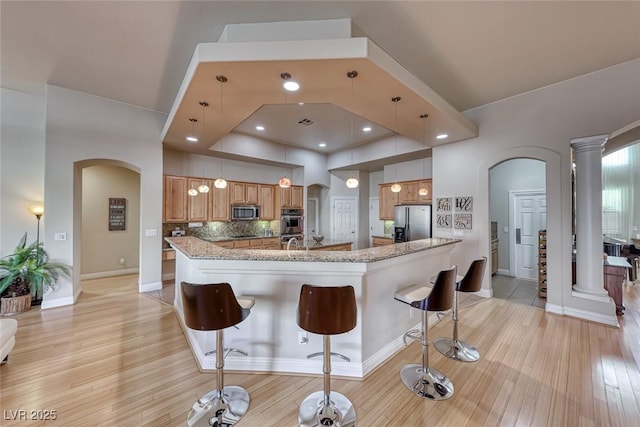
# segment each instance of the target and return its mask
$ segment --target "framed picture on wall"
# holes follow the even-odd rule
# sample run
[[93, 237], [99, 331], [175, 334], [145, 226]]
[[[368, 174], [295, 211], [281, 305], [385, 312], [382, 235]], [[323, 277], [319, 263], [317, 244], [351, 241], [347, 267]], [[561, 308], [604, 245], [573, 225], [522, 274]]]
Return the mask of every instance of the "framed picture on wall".
[[109, 208], [108, 231], [122, 231], [126, 230], [126, 198], [109, 198]]

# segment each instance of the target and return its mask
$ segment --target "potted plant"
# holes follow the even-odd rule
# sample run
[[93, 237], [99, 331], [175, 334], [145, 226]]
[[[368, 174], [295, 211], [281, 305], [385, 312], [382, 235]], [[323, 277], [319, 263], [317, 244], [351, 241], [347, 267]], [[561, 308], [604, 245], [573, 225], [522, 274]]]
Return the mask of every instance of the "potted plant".
[[29, 309], [31, 305], [32, 295], [43, 294], [48, 290], [54, 288], [60, 274], [70, 276], [70, 267], [64, 264], [50, 261], [42, 242], [35, 242], [29, 245], [26, 244], [27, 234], [26, 232], [21, 239], [13, 254], [3, 257], [0, 261], [0, 314], [12, 314]]

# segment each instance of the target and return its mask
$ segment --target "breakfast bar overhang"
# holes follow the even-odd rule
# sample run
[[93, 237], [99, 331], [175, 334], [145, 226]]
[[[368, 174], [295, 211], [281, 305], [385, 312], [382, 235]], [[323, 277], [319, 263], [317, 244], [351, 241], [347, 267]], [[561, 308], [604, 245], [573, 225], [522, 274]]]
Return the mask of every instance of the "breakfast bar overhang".
[[332, 360], [332, 373], [339, 376], [362, 378], [403, 347], [402, 334], [420, 324], [420, 314], [394, 300], [393, 296], [396, 290], [412, 283], [428, 284], [429, 278], [451, 265], [450, 253], [460, 239], [432, 238], [348, 252], [328, 251], [303, 251], [225, 249], [194, 237], [165, 238], [176, 251], [175, 290], [174, 308], [199, 366], [204, 370], [215, 369], [215, 355], [204, 355], [215, 349], [215, 332], [192, 331], [185, 326], [180, 287], [182, 281], [199, 284], [228, 282], [236, 294], [255, 297], [255, 303], [248, 318], [234, 328], [225, 329], [225, 348], [233, 348], [248, 352], [248, 357], [231, 351], [225, 360], [225, 370], [309, 374], [321, 372], [322, 358], [307, 359], [307, 355], [322, 351], [322, 335], [306, 334], [296, 323], [296, 311], [301, 285], [306, 284], [325, 286], [352, 285], [355, 289], [357, 304], [357, 326], [352, 331], [332, 337], [332, 351], [350, 358], [349, 362], [338, 359]]

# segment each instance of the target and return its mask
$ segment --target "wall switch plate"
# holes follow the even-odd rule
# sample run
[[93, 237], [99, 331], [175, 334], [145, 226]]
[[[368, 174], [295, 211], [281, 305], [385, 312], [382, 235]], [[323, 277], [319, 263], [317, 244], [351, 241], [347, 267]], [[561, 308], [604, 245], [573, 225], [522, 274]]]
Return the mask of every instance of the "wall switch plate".
[[146, 237], [150, 237], [157, 236], [157, 229], [146, 229], [145, 231], [145, 235]]
[[302, 345], [306, 345], [308, 342], [308, 335], [306, 331], [299, 331], [298, 334], [298, 343]]
[[509, 229], [506, 225], [504, 228], [503, 226], [503, 231], [504, 233], [508, 233], [509, 231]]
[[67, 234], [65, 233], [55, 233], [54, 236], [54, 240], [57, 241], [66, 241], [67, 239]]

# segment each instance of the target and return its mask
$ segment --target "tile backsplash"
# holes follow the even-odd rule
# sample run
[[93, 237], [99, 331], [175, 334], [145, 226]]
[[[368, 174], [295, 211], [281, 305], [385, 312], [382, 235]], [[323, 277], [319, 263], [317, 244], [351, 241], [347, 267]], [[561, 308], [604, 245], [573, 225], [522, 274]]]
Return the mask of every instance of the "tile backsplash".
[[173, 230], [183, 230], [186, 236], [193, 236], [204, 239], [230, 236], [245, 235], [264, 235], [264, 228], [270, 228], [275, 236], [279, 233], [279, 221], [261, 221], [241, 221], [219, 222], [203, 222], [201, 227], [188, 228], [188, 223], [164, 223], [162, 237], [170, 237]]

